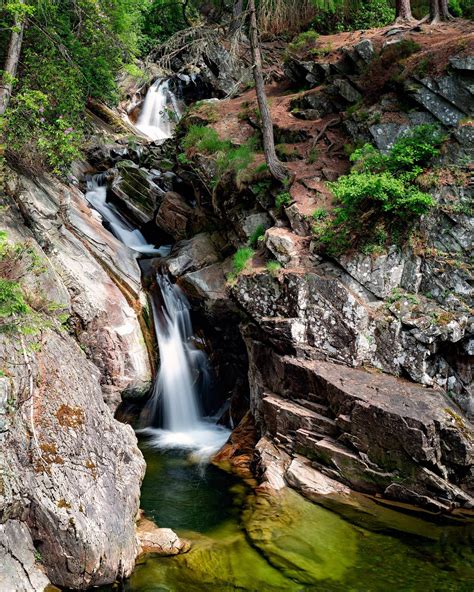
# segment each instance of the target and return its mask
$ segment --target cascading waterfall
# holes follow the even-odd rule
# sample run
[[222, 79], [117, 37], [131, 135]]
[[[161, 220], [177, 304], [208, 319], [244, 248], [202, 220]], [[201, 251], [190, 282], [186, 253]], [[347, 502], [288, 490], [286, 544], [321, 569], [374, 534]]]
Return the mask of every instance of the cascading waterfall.
[[159, 302], [153, 302], [153, 314], [160, 355], [160, 368], [156, 378], [152, 396], [142, 416], [147, 425], [153, 425], [157, 417], [161, 417], [162, 429], [147, 428], [155, 436], [151, 444], [164, 448], [187, 448], [197, 450], [198, 456], [205, 457], [220, 448], [228, 437], [229, 431], [202, 417], [198, 403], [199, 393], [204, 389], [209, 377], [207, 357], [203, 351], [195, 347], [190, 314], [190, 305], [179, 287], [171, 283], [168, 277], [158, 274], [157, 283], [161, 298]]
[[91, 206], [107, 221], [113, 234], [123, 243], [134, 251], [144, 254], [154, 254], [163, 256], [167, 255], [169, 251], [169, 247], [161, 247], [157, 249], [152, 245], [148, 243], [142, 234], [138, 229], [134, 229], [112, 204], [107, 203], [107, 179], [104, 173], [93, 175], [87, 179], [87, 185], [86, 198]]
[[137, 129], [153, 140], [165, 140], [172, 136], [176, 123], [180, 118], [182, 114], [182, 110], [178, 100], [169, 87], [169, 81], [166, 79], [157, 79], [149, 89], [145, 98], [144, 104], [136, 125]]

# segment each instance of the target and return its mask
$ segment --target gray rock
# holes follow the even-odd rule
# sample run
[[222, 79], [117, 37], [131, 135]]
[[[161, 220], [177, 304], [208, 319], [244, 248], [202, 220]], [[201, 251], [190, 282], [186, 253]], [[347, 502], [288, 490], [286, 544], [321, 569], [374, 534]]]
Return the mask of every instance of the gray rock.
[[339, 78], [334, 81], [333, 86], [338, 94], [344, 99], [350, 103], [355, 103], [361, 100], [362, 96], [359, 91], [352, 86], [347, 80], [342, 78]]
[[474, 71], [474, 57], [469, 55], [462, 57], [451, 57], [449, 60], [450, 64], [454, 69], [464, 71]]
[[[104, 403], [100, 385], [100, 373], [67, 333], [47, 330], [40, 335], [20, 340], [4, 336], [0, 337], [0, 364], [9, 378], [10, 390], [6, 412], [10, 428], [0, 444], [0, 472], [3, 484], [0, 494], [0, 515], [23, 520], [28, 526], [32, 540], [39, 542], [38, 551], [47, 576], [54, 585], [80, 589], [110, 583], [129, 574], [133, 568], [138, 547], [135, 531], [135, 518], [138, 508], [141, 482], [145, 466], [131, 427], [118, 423]], [[6, 545], [14, 545], [16, 540], [9, 537]], [[23, 549], [28, 562], [28, 545]], [[15, 525], [16, 534], [20, 527]]]
[[391, 149], [398, 138], [406, 133], [410, 129], [408, 125], [393, 123], [386, 123], [384, 124], [378, 124], [370, 126], [369, 130], [377, 146], [382, 152], [386, 153]]
[[375, 53], [374, 48], [372, 42], [368, 39], [364, 39], [357, 43], [354, 47], [354, 49], [367, 64], [374, 58]]

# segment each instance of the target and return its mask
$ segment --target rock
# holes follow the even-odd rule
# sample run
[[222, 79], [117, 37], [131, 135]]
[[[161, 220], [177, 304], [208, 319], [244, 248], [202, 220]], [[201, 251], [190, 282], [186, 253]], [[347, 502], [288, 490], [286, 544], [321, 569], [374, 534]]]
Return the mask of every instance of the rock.
[[369, 130], [377, 146], [383, 153], [387, 153], [391, 149], [398, 138], [406, 133], [410, 129], [408, 125], [402, 125], [395, 123], [386, 123], [369, 126]]
[[[140, 272], [134, 253], [119, 242], [104, 228], [79, 191], [74, 188], [68, 188], [49, 178], [39, 178], [34, 182], [26, 176], [10, 179], [10, 191], [14, 198], [2, 219], [1, 226], [12, 240], [33, 240], [40, 257], [50, 271], [47, 279], [45, 274], [37, 277], [32, 274], [28, 275], [32, 288], [38, 280], [44, 280], [41, 291], [53, 301], [55, 307], [70, 313], [77, 329], [77, 337], [102, 372], [101, 382], [108, 387], [107, 396], [113, 408], [119, 400], [121, 392], [128, 389], [132, 391], [147, 391], [151, 380], [151, 370], [145, 341], [136, 312], [126, 299], [136, 299], [138, 311], [142, 295]], [[27, 230], [16, 204], [18, 202], [31, 230]]]
[[262, 488], [272, 491], [278, 491], [284, 489], [286, 485], [284, 477], [287, 469], [291, 461], [291, 457], [272, 443], [271, 439], [263, 437], [257, 442], [256, 449], [259, 456], [259, 461], [260, 465]]
[[345, 79], [341, 78], [337, 78], [333, 83], [333, 87], [336, 93], [348, 102], [351, 103], [355, 103], [362, 99], [362, 95]]
[[473, 56], [468, 55], [463, 57], [451, 57], [449, 60], [450, 65], [457, 70], [466, 71], [470, 72], [474, 70], [474, 60]]
[[34, 590], [43, 590], [48, 586], [49, 582], [41, 565], [36, 562], [35, 551], [30, 531], [25, 523], [17, 520], [8, 520], [4, 523], [0, 523], [0, 563], [2, 567], [0, 573], [0, 590], [20, 592], [30, 592]]
[[422, 84], [416, 83], [412, 83], [407, 89], [416, 101], [436, 118], [440, 122], [444, 125], [450, 127], [457, 126], [461, 119], [465, 118], [465, 114], [440, 95], [436, 90], [432, 90], [428, 87]]
[[199, 233], [188, 240], [177, 242], [173, 247], [172, 251], [165, 264], [168, 270], [174, 277], [178, 277], [188, 272], [192, 272], [209, 266], [219, 261], [220, 256], [216, 248], [216, 244], [220, 243], [218, 234]]
[[265, 245], [282, 265], [298, 264], [298, 252], [296, 243], [293, 238], [292, 234], [287, 230], [283, 228], [271, 228], [265, 232]]
[[296, 117], [302, 119], [315, 120], [320, 119], [335, 111], [335, 107], [331, 101], [323, 94], [319, 91], [305, 93], [302, 97], [293, 100], [290, 104], [291, 113]]
[[375, 55], [375, 51], [372, 42], [368, 39], [363, 39], [355, 45], [354, 44], [354, 49], [367, 64], [373, 59]]
[[263, 228], [264, 232], [273, 225], [273, 221], [269, 214], [265, 212], [256, 212], [254, 213], [250, 213], [241, 219], [239, 226], [239, 230], [241, 230], [241, 235], [242, 239], [246, 242], [252, 237], [258, 228]]
[[174, 531], [168, 528], [160, 528], [151, 520], [141, 517], [137, 527], [137, 534], [141, 555], [147, 554], [151, 554], [163, 556], [174, 556], [189, 551], [191, 545], [188, 541], [180, 539]]
[[152, 220], [158, 203], [162, 196], [163, 192], [151, 179], [147, 171], [139, 167], [130, 161], [122, 160], [117, 165], [119, 176], [115, 180], [111, 187], [112, 195], [119, 204], [121, 210], [127, 213], [138, 227]]
[[156, 224], [163, 230], [177, 240], [181, 240], [189, 237], [191, 230], [191, 219], [193, 215], [193, 211], [192, 207], [188, 205], [183, 197], [177, 193], [169, 191], [164, 195], [156, 217]]
[[[27, 524], [46, 573], [52, 583], [62, 587], [84, 589], [90, 586], [108, 584], [131, 573], [138, 549], [134, 525], [145, 466], [132, 427], [117, 423], [103, 401], [98, 369], [89, 361], [70, 335], [45, 329], [39, 336], [24, 337], [24, 341], [3, 335], [0, 339], [0, 365], [9, 378], [8, 407], [2, 407], [8, 426], [0, 441], [0, 473], [4, 476], [0, 497], [0, 515]], [[14, 524], [16, 534], [24, 527]], [[23, 550], [27, 559], [28, 543]]]
[[[277, 473], [282, 477], [288, 473], [292, 458], [304, 457], [311, 460], [314, 467], [360, 491], [382, 494], [389, 498], [421, 504], [427, 508], [445, 511], [455, 507], [472, 508], [474, 501], [474, 479], [466, 470], [472, 462], [474, 448], [470, 435], [472, 427], [441, 393], [386, 375], [366, 372], [324, 362], [310, 361], [269, 353], [269, 347], [250, 335], [246, 337], [250, 363], [251, 408], [267, 443], [278, 442], [278, 448], [283, 450], [284, 466]], [[274, 458], [279, 459], [278, 450], [271, 450]], [[404, 488], [395, 487], [400, 480]]]
[[253, 479], [252, 465], [254, 460], [257, 435], [255, 424], [253, 417], [248, 410], [239, 424], [232, 432], [227, 443], [215, 455], [212, 460], [213, 463], [219, 466], [230, 470], [245, 479]]

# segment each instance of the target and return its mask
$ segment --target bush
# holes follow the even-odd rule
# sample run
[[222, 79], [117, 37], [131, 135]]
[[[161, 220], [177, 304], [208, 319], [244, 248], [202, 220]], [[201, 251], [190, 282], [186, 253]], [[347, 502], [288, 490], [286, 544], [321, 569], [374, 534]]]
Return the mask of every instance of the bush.
[[288, 51], [291, 53], [301, 54], [306, 53], [311, 50], [318, 39], [319, 35], [315, 30], [310, 30], [299, 34], [292, 42], [288, 44]]
[[323, 220], [328, 217], [328, 215], [327, 211], [323, 208], [317, 208], [312, 214], [312, 218], [315, 220]]
[[246, 267], [250, 259], [252, 259], [254, 252], [251, 248], [247, 247], [242, 248], [238, 249], [233, 258], [233, 269], [236, 274], [240, 274]]
[[380, 248], [388, 236], [385, 229], [377, 225], [377, 220], [384, 219], [387, 227], [408, 228], [416, 218], [426, 213], [434, 203], [431, 195], [420, 190], [415, 182], [417, 178], [432, 158], [439, 153], [439, 147], [445, 137], [436, 126], [421, 125], [397, 140], [388, 154], [383, 154], [371, 145], [367, 144], [353, 152], [350, 158], [354, 165], [349, 175], [342, 176], [335, 182], [329, 184], [340, 205], [335, 210], [333, 220], [321, 222], [322, 218], [313, 216], [319, 222], [313, 229], [322, 243], [329, 247], [334, 255], [348, 247], [350, 234], [361, 231], [364, 226], [366, 243], [371, 244], [372, 236], [377, 228], [382, 232], [374, 244]]
[[282, 192], [276, 197], [275, 202], [275, 206], [277, 209], [281, 209], [282, 207], [291, 203], [292, 197], [291, 199], [291, 194], [288, 192]]
[[386, 0], [365, 0], [359, 4], [352, 17], [352, 29], [367, 29], [383, 27], [391, 23], [395, 20], [395, 12]]

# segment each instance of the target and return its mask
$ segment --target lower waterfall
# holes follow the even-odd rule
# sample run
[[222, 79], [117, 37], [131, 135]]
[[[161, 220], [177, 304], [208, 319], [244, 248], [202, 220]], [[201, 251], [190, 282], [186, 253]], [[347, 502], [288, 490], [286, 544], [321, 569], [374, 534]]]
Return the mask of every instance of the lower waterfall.
[[149, 426], [148, 431], [154, 436], [152, 445], [164, 448], [188, 448], [196, 451], [199, 456], [206, 457], [221, 447], [231, 432], [203, 417], [200, 410], [199, 394], [205, 390], [209, 380], [209, 372], [207, 356], [203, 351], [195, 346], [190, 313], [190, 305], [183, 292], [164, 275], [157, 274], [158, 297], [152, 302], [154, 323], [159, 348], [160, 366], [154, 385], [152, 396], [142, 415], [142, 422], [153, 427], [159, 419], [162, 426], [159, 430]]

